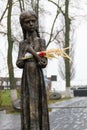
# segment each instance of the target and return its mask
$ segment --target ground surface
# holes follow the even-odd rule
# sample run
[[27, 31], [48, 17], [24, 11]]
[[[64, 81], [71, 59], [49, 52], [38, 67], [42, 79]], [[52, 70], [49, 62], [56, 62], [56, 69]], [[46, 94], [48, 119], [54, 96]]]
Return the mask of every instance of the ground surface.
[[[78, 98], [69, 99], [71, 100], [62, 101], [59, 103], [57, 103], [49, 105], [50, 108], [52, 108], [52, 110], [49, 114], [50, 120], [50, 126], [51, 130], [87, 130], [87, 97], [76, 97]], [[4, 112], [0, 111], [0, 130], [21, 130], [20, 125], [20, 115], [16, 114], [15, 115], [13, 114], [7, 114], [3, 111]]]

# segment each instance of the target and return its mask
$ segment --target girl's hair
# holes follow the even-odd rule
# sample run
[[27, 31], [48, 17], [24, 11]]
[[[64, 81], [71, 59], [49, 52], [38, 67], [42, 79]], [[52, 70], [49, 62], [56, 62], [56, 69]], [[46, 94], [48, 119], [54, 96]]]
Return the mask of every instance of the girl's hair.
[[[23, 27], [24, 20], [28, 17], [32, 15], [33, 16], [37, 19], [38, 19], [38, 18], [35, 12], [33, 11], [23, 11], [20, 15], [20, 24], [22, 28], [24, 41], [26, 38], [26, 31]], [[38, 24], [37, 22], [36, 30], [37, 36], [40, 37], [39, 35], [38, 28]]]

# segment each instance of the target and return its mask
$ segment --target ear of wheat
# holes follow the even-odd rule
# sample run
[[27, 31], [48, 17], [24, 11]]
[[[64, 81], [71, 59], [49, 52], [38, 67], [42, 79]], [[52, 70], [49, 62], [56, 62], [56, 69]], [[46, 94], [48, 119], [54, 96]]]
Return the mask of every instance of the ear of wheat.
[[[67, 53], [65, 52], [68, 48], [69, 50], [69, 47], [61, 49], [52, 49], [44, 51], [38, 52], [37, 53], [39, 56], [48, 58], [49, 59], [58, 58], [58, 56], [65, 57], [63, 58], [68, 58], [70, 61], [71, 59]], [[25, 56], [25, 57], [20, 58], [23, 60], [25, 60], [29, 58], [33, 58], [33, 55], [29, 53], [26, 55]]]

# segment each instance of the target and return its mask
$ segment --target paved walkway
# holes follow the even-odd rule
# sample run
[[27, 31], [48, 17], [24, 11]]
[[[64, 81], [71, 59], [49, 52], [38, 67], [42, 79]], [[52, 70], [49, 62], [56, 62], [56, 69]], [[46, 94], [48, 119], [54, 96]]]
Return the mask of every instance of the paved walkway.
[[[77, 98], [74, 98], [69, 100], [63, 101], [62, 102], [49, 105], [50, 108], [52, 108], [52, 112], [50, 112], [50, 126], [51, 130], [87, 130], [87, 97], [81, 97]], [[7, 114], [0, 112], [0, 130], [21, 130], [20, 125], [20, 115]]]
[[56, 103], [52, 105], [48, 106], [54, 109], [53, 110], [50, 114], [50, 124], [51, 130], [87, 130], [87, 97], [82, 97], [78, 98], [74, 98], [66, 101], [59, 102], [61, 103]]

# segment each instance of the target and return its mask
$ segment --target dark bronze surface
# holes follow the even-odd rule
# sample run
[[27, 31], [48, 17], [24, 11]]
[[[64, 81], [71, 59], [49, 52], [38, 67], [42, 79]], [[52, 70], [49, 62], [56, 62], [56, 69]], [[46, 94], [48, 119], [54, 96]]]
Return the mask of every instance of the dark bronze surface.
[[[22, 79], [21, 88], [21, 126], [22, 126], [21, 130], [50, 130], [49, 125], [49, 118], [48, 111], [47, 98], [45, 85], [44, 80], [43, 71], [42, 73], [42, 68], [46, 67], [47, 63], [47, 58], [43, 57], [41, 57], [36, 53], [46, 49], [45, 40], [40, 38], [38, 33], [37, 18], [36, 14], [32, 11], [29, 11], [21, 13], [20, 18], [20, 22], [23, 32], [24, 39], [20, 42], [19, 47], [19, 51], [17, 61], [16, 63], [18, 67], [23, 69]], [[31, 59], [22, 60], [22, 57], [24, 57], [26, 53], [29, 53], [33, 55], [33, 58]]]

